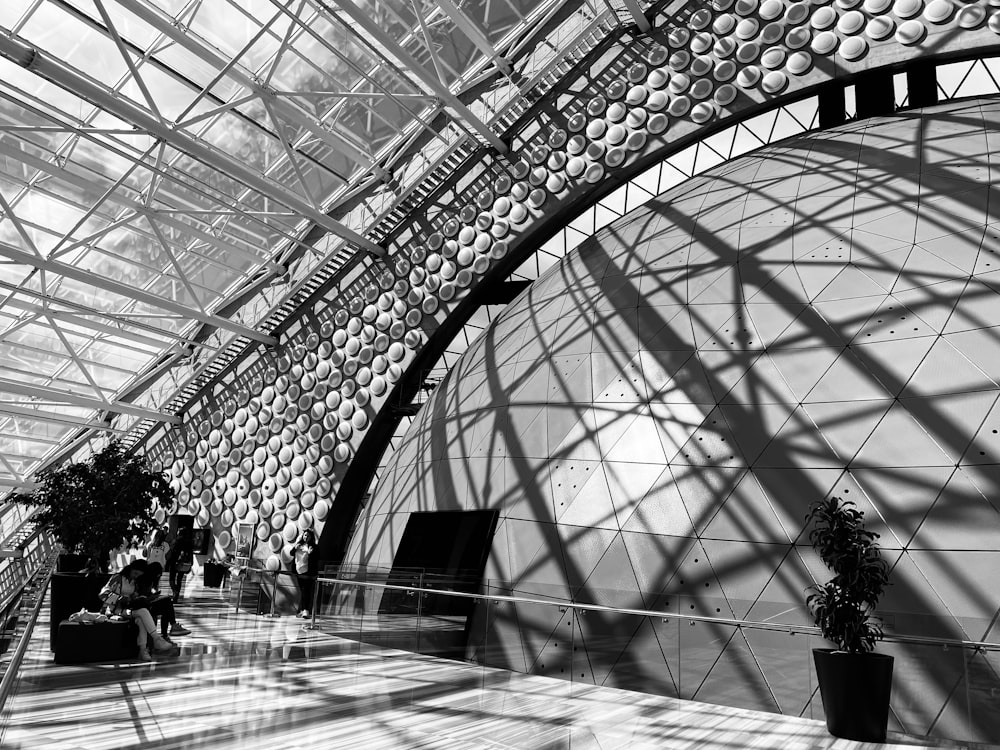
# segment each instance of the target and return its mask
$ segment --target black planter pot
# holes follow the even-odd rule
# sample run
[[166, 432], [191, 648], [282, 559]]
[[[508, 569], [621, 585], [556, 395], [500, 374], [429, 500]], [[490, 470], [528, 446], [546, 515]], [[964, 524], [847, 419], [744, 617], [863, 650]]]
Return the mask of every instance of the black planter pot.
[[205, 587], [216, 588], [220, 588], [223, 584], [228, 571], [226, 566], [208, 561], [203, 565], [203, 583]]
[[56, 564], [56, 572], [65, 573], [76, 573], [82, 570], [86, 566], [88, 559], [86, 555], [73, 553], [62, 553], [57, 555]]
[[885, 742], [886, 737], [892, 680], [893, 657], [884, 654], [839, 652], [832, 649], [813, 649], [814, 661], [829, 732], [836, 737], [867, 742]]

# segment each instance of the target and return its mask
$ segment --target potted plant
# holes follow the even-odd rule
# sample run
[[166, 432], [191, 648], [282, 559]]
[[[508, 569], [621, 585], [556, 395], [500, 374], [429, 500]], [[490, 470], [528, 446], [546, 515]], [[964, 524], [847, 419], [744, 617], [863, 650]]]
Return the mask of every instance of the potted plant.
[[[124, 543], [139, 544], [157, 524], [154, 514], [157, 508], [168, 509], [173, 502], [174, 492], [165, 476], [149, 469], [144, 457], [129, 452], [116, 440], [85, 461], [68, 464], [41, 472], [35, 491], [18, 497], [14, 501], [36, 508], [33, 518], [39, 526], [48, 530], [74, 561], [59, 567], [60, 572], [52, 575], [50, 591], [50, 645], [54, 647], [55, 635], [60, 621], [81, 608], [96, 611], [101, 606], [96, 594], [106, 580], [111, 550]], [[85, 563], [89, 575], [78, 574]]]
[[829, 582], [810, 586], [806, 604], [815, 622], [826, 639], [836, 644], [836, 649], [814, 649], [813, 653], [828, 729], [833, 736], [869, 742], [884, 742], [886, 737], [893, 664], [893, 657], [873, 651], [876, 642], [884, 637], [880, 622], [872, 613], [888, 582], [889, 571], [876, 541], [879, 535], [864, 528], [864, 515], [853, 502], [832, 498], [812, 503], [806, 521], [814, 525], [809, 534], [810, 542], [834, 576]]
[[67, 552], [82, 555], [85, 561], [95, 561], [103, 573], [108, 570], [111, 550], [125, 543], [140, 544], [157, 524], [154, 514], [157, 508], [169, 509], [173, 502], [175, 493], [163, 473], [150, 471], [144, 457], [127, 451], [118, 441], [112, 441], [100, 451], [92, 454], [87, 461], [68, 464], [41, 472], [37, 488], [29, 494], [20, 496], [15, 501], [36, 508], [33, 518], [38, 525], [48, 530]]

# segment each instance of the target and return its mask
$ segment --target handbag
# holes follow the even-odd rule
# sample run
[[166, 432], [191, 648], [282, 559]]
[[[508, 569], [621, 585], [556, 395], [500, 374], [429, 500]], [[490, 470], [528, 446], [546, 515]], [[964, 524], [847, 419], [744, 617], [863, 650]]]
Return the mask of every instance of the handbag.
[[174, 567], [174, 571], [181, 573], [189, 573], [192, 569], [192, 562], [177, 562]]
[[129, 598], [113, 591], [108, 591], [100, 597], [104, 605], [105, 610], [111, 614], [117, 614], [123, 612], [129, 608]]

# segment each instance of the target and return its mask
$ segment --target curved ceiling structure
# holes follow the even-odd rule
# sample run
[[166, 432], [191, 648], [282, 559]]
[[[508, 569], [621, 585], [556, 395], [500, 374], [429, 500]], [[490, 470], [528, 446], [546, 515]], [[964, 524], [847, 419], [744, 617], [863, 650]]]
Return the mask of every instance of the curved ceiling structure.
[[[281, 3], [261, 2], [252, 15], [218, 16], [220, 4], [188, 3], [166, 10], [135, 0], [86, 4], [53, 0], [10, 7], [0, 19], [3, 180], [0, 415], [0, 483], [24, 487], [34, 469], [78, 449], [94, 434], [117, 433], [171, 471], [179, 495], [177, 508], [220, 534], [237, 521], [264, 518], [274, 566], [303, 527], [353, 518], [371, 458], [381, 452], [407, 380], [499, 280], [584, 206], [691, 142], [769, 109], [821, 92], [826, 111], [843, 120], [845, 87], [856, 84], [859, 105], [874, 92], [891, 111], [894, 72], [918, 63], [920, 75], [905, 79], [933, 92], [936, 62], [997, 52], [1000, 15], [988, 2], [836, 0], [835, 4], [747, 0], [664, 6], [646, 20], [630, 2], [603, 11], [588, 5], [498, 11], [483, 5], [475, 22], [445, 1], [413, 19], [400, 7], [302, 2], [289, 14]], [[475, 43], [446, 54], [428, 19]], [[367, 56], [349, 66], [350, 50]]]

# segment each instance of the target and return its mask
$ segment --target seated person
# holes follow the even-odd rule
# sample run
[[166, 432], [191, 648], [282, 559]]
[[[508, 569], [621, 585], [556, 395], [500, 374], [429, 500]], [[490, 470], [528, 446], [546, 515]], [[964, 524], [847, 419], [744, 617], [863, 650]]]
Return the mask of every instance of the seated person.
[[158, 654], [175, 655], [179, 654], [179, 648], [155, 632], [155, 623], [148, 608], [149, 602], [147, 598], [140, 596], [137, 590], [136, 582], [147, 570], [146, 561], [141, 559], [132, 562], [111, 577], [102, 589], [99, 596], [104, 605], [106, 615], [129, 617], [137, 624], [139, 632], [137, 638], [139, 660], [150, 661], [151, 657], [148, 648], [148, 640], [152, 638], [154, 652]]
[[183, 636], [192, 632], [177, 623], [172, 597], [161, 594], [157, 587], [164, 568], [158, 563], [147, 563], [146, 572], [137, 580], [136, 585], [137, 592], [148, 600], [148, 609], [154, 620], [159, 619], [161, 634], [166, 640], [170, 640], [169, 636]]

